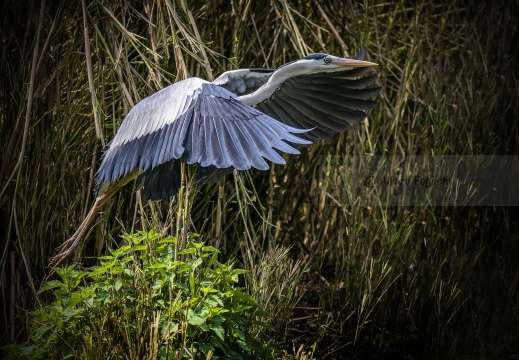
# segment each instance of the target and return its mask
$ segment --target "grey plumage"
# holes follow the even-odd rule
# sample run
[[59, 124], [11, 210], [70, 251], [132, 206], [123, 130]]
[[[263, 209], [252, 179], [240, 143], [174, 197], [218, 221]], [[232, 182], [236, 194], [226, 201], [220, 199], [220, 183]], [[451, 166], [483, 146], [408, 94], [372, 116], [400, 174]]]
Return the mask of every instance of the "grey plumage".
[[223, 74], [212, 83], [196, 78], [190, 78], [167, 87], [140, 102], [129, 112], [116, 135], [109, 145], [96, 175], [97, 183], [113, 182], [137, 171], [139, 175], [136, 184], [144, 187], [144, 196], [148, 199], [161, 199], [175, 195], [180, 185], [180, 170], [178, 160], [183, 156], [187, 164], [199, 164], [199, 177], [208, 175], [217, 170], [247, 170], [251, 168], [265, 170], [269, 168], [267, 161], [279, 164], [285, 164], [282, 153], [299, 154], [298, 147], [309, 145], [317, 139], [329, 139], [336, 133], [345, 131], [351, 123], [359, 122], [366, 117], [366, 112], [375, 106], [375, 101], [371, 100], [381, 89], [373, 86], [377, 79], [376, 74], [367, 74], [374, 63], [338, 58], [325, 54], [314, 54], [286, 64], [277, 69], [245, 69], [230, 71]]
[[243, 69], [227, 71], [214, 80], [212, 84], [218, 85], [237, 95], [247, 95], [257, 90], [267, 82], [271, 75], [275, 71], [274, 69], [258, 68], [254, 68], [250, 69]]
[[[144, 186], [144, 197], [151, 199], [166, 198], [175, 194], [180, 185], [177, 160], [183, 156], [188, 164], [198, 163], [203, 167], [212, 167], [220, 169], [234, 168], [240, 170], [247, 170], [252, 167], [262, 170], [269, 169], [265, 159], [278, 164], [286, 163], [276, 150], [286, 153], [299, 154], [298, 150], [287, 144], [309, 145], [312, 143], [291, 134], [299, 134], [307, 131], [288, 126], [253, 108], [239, 102], [234, 94], [220, 87], [200, 79], [190, 78], [172, 85], [143, 100], [130, 111], [117, 134], [109, 145], [96, 176], [97, 183], [112, 182], [125, 176], [135, 169], [142, 173], [136, 184]], [[180, 111], [175, 106], [179, 103], [183, 106]], [[177, 95], [177, 104], [170, 99]], [[138, 129], [138, 133], [132, 133], [132, 128]]]

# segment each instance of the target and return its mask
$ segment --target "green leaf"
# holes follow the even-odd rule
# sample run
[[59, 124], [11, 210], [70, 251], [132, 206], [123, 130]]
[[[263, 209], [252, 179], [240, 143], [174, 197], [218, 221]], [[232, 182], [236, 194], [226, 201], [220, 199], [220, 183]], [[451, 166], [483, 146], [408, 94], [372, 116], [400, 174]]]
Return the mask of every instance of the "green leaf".
[[239, 300], [251, 304], [256, 304], [256, 303], [253, 297], [239, 290], [235, 290], [233, 293], [233, 296]]
[[78, 315], [79, 315], [84, 311], [81, 309], [68, 308], [63, 311], [62, 316], [63, 321], [68, 321], [72, 318], [77, 316]]
[[241, 339], [236, 339], [236, 343], [244, 350], [248, 352], [250, 351], [250, 350], [245, 341]]
[[134, 246], [134, 251], [143, 251], [147, 249], [147, 245], [143, 244], [138, 245]]
[[196, 248], [196, 250], [200, 250], [203, 246], [203, 243], [194, 242], [194, 241], [189, 244], [195, 247], [193, 248]]
[[211, 337], [209, 341], [210, 341], [212, 345], [223, 350], [226, 354], [229, 349], [228, 345], [223, 341], [219, 340], [218, 338], [212, 337]]
[[115, 291], [119, 291], [123, 285], [123, 283], [120, 279], [116, 279], [114, 283], [114, 287]]
[[201, 287], [202, 286], [207, 287], [212, 285], [214, 282], [214, 280], [210, 278], [205, 277], [201, 279], [200, 279], [199, 283]]
[[224, 323], [225, 322], [225, 318], [220, 315], [215, 315], [210, 318], [210, 322], [215, 324], [220, 325]]
[[195, 269], [202, 264], [203, 260], [201, 258], [197, 258], [192, 262], [191, 262], [190, 266], [193, 270]]
[[202, 353], [207, 356], [210, 351], [214, 352], [215, 350], [214, 346], [209, 343], [202, 343], [198, 344], [198, 347]]
[[171, 236], [166, 238], [165, 238], [157, 242], [160, 244], [166, 244], [171, 243], [175, 244], [177, 241], [176, 237]]
[[186, 293], [189, 293], [190, 291], [189, 287], [186, 284], [178, 282], [177, 284], [176, 282], [176, 286], [180, 288], [180, 289]]
[[149, 264], [148, 269], [153, 269], [164, 268], [167, 266], [163, 263], [155, 263], [150, 265]]
[[[193, 307], [192, 308], [196, 307], [196, 305], [199, 301], [200, 297], [200, 295], [196, 293], [192, 295], [189, 300], [189, 306]], [[200, 315], [202, 315], [202, 312], [199, 310], [197, 310], [197, 313]]]
[[[208, 296], [204, 301], [204, 302], [208, 307], [212, 308], [216, 308], [218, 306], [222, 306], [223, 308], [223, 304], [220, 299], [219, 299], [214, 296]], [[216, 298], [217, 300], [214, 299]], [[219, 300], [221, 301], [216, 301]]]
[[214, 289], [215, 288], [205, 287], [201, 287], [200, 289], [202, 292], [207, 294], [208, 293], [218, 293], [218, 290]]
[[38, 292], [38, 294], [40, 294], [46, 291], [59, 287], [63, 287], [64, 285], [64, 283], [58, 280], [52, 280], [43, 284], [42, 286]]
[[176, 274], [175, 273], [165, 274], [166, 280], [167, 280], [169, 284], [174, 284], [176, 278]]
[[164, 281], [161, 279], [159, 279], [155, 281], [156, 282], [152, 285], [153, 295], [154, 295], [158, 294], [162, 288]]
[[217, 335], [220, 340], [225, 341], [225, 332], [222, 326], [217, 325], [215, 326], [209, 326], [212, 331]]
[[210, 329], [208, 325], [205, 323], [201, 323], [203, 324], [198, 325], [199, 329], [201, 329], [203, 331], [208, 331]]
[[107, 272], [107, 268], [103, 266], [101, 267], [96, 267], [94, 271], [89, 274], [89, 277], [95, 280], [96, 279], [101, 275], [105, 274]]
[[203, 252], [209, 252], [214, 253], [212, 252], [217, 252], [219, 251], [215, 248], [211, 246], [203, 246], [202, 249]]
[[130, 278], [133, 278], [134, 274], [130, 271], [132, 270], [126, 269], [124, 269], [123, 273]]
[[183, 255], [187, 254], [191, 254], [196, 253], [196, 249], [194, 248], [185, 248], [187, 249], [178, 252], [178, 254]]
[[192, 311], [194, 310], [189, 309], [188, 311], [187, 318], [187, 322], [191, 325], [198, 326], [202, 324], [205, 324], [205, 319], [197, 315]]
[[232, 333], [234, 338], [239, 338], [237, 339], [245, 340], [245, 336], [244, 332], [238, 329], [234, 328], [232, 328]]
[[245, 274], [249, 273], [250, 272], [249, 270], [241, 269], [235, 269], [234, 268], [233, 273], [238, 275]]
[[200, 237], [200, 235], [199, 234], [190, 232], [189, 234], [188, 232], [188, 240], [190, 240], [194, 238]]
[[185, 262], [181, 261], [176, 261], [172, 262], [170, 266], [173, 267], [180, 267], [182, 266], [187, 267], [187, 264]]
[[237, 306], [232, 308], [232, 311], [236, 313], [240, 313], [250, 309], [251, 307], [252, 306], [243, 305], [239, 305]]

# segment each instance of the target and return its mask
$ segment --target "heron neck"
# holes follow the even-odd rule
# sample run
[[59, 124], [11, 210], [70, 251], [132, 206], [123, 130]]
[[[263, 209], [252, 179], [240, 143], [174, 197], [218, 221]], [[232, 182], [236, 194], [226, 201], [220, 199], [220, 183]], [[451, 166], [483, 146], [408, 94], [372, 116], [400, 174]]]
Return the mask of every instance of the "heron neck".
[[274, 72], [266, 83], [254, 92], [238, 97], [239, 101], [250, 106], [254, 106], [266, 100], [272, 96], [285, 81], [292, 77], [308, 73], [308, 67], [304, 63], [296, 62], [294, 63], [290, 63], [279, 68]]

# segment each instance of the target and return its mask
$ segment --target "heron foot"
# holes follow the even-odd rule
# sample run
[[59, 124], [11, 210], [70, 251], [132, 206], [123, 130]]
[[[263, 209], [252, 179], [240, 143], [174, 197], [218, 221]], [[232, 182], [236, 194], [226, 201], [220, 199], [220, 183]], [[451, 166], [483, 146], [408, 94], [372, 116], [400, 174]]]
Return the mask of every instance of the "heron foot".
[[71, 237], [58, 247], [54, 250], [59, 253], [53, 257], [49, 261], [49, 265], [52, 267], [56, 267], [60, 265], [71, 255], [72, 255], [75, 249], [78, 245], [83, 236], [87, 229], [90, 221], [84, 221], [77, 230]]
[[[73, 243], [76, 237], [77, 236], [73, 236], [55, 250], [60, 252], [49, 260], [49, 266], [54, 268], [59, 266], [71, 255], [72, 255], [75, 248], [78, 245]], [[51, 269], [50, 273], [45, 277], [45, 281], [49, 281], [55, 273], [55, 269]]]
[[[64, 250], [68, 249], [72, 243], [73, 243], [77, 236], [75, 233], [73, 236], [64, 242], [59, 246], [56, 248], [55, 249], [56, 252], [60, 253]], [[59, 255], [59, 254], [55, 256], [55, 257]]]
[[52, 267], [56, 267], [60, 265], [71, 255], [72, 255], [74, 248], [68, 248], [65, 250], [61, 250], [58, 254], [51, 258], [50, 257], [49, 265]]

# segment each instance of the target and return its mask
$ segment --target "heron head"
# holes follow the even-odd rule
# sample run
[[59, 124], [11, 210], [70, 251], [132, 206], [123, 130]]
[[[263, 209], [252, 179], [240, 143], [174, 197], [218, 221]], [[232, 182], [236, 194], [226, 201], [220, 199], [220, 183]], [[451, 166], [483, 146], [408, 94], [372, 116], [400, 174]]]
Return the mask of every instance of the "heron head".
[[310, 70], [316, 72], [326, 72], [351, 69], [359, 67], [365, 67], [378, 66], [378, 64], [372, 62], [356, 59], [342, 58], [334, 56], [327, 54], [319, 53], [309, 55], [298, 60], [299, 61], [304, 62], [305, 66]]

